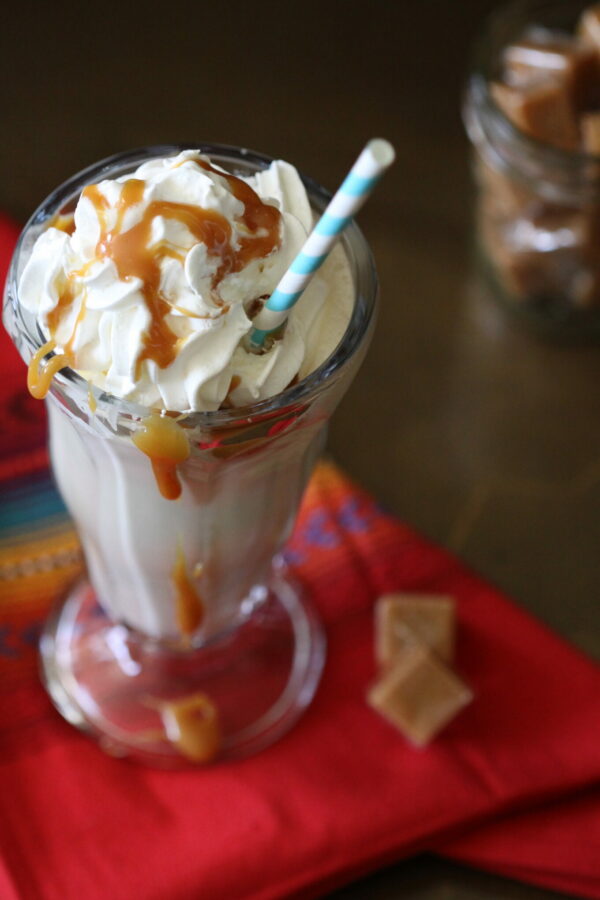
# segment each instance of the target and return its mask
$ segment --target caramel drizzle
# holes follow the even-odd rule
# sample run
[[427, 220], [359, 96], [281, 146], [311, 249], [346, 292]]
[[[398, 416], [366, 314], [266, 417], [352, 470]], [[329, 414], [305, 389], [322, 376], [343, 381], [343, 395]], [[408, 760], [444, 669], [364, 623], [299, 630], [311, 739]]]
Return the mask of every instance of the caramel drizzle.
[[177, 549], [176, 561], [171, 574], [176, 593], [176, 619], [180, 632], [187, 637], [194, 633], [200, 626], [204, 618], [204, 603], [187, 570], [185, 557], [180, 544]]
[[62, 211], [54, 216], [48, 223], [48, 227], [52, 227], [64, 232], [69, 235], [72, 235], [75, 229], [75, 224], [74, 215], [71, 213], [66, 213]]
[[184, 429], [170, 417], [153, 413], [142, 421], [143, 429], [134, 433], [132, 437], [133, 443], [146, 455], [150, 458], [153, 471], [159, 491], [164, 498], [170, 500], [177, 499], [181, 494], [181, 485], [177, 471], [177, 464], [187, 459], [190, 454], [190, 445]]
[[[181, 257], [174, 250], [163, 243], [149, 248], [152, 223], [156, 217], [175, 220], [186, 226], [197, 242], [205, 243], [209, 255], [220, 257], [220, 263], [211, 284], [214, 290], [226, 275], [239, 271], [253, 259], [265, 257], [279, 245], [280, 213], [276, 208], [263, 203], [253, 189], [235, 176], [222, 173], [202, 160], [195, 160], [198, 166], [226, 179], [234, 196], [245, 205], [240, 221], [247, 234], [240, 238], [238, 250], [231, 246], [232, 228], [227, 219], [216, 211], [191, 205], [166, 201], [152, 201], [139, 222], [127, 231], [119, 233], [126, 210], [142, 200], [145, 183], [137, 178], [124, 182], [117, 206], [117, 216], [114, 228], [107, 228], [106, 213], [109, 204], [96, 185], [86, 187], [83, 193], [94, 205], [102, 230], [96, 248], [96, 258], [109, 258], [114, 262], [121, 279], [139, 278], [143, 284], [141, 290], [150, 315], [150, 325], [143, 337], [141, 350], [136, 363], [138, 378], [141, 364], [147, 359], [153, 360], [161, 368], [168, 366], [176, 357], [178, 337], [169, 327], [166, 318], [172, 307], [160, 291], [161, 261], [166, 256]], [[215, 296], [216, 305], [222, 306], [222, 301]]]
[[85, 316], [86, 309], [85, 298], [82, 298], [80, 306], [73, 328], [73, 330], [69, 339], [65, 345], [65, 352], [74, 359], [73, 346], [74, 340], [80, 323], [82, 322]]
[[[231, 246], [232, 227], [219, 212], [190, 205], [165, 201], [154, 201], [148, 206], [139, 222], [124, 233], [120, 233], [124, 217], [128, 209], [142, 201], [145, 187], [145, 181], [133, 178], [124, 182], [116, 209], [117, 213], [114, 228], [108, 228], [107, 213], [111, 205], [96, 185], [88, 185], [81, 193], [93, 204], [100, 226], [100, 233], [95, 252], [95, 259], [109, 258], [114, 262], [120, 279], [140, 278], [142, 284], [141, 291], [150, 315], [150, 325], [142, 337], [142, 348], [136, 361], [136, 378], [140, 376], [140, 367], [146, 359], [153, 360], [161, 369], [167, 366], [176, 358], [178, 338], [165, 319], [173, 308], [160, 292], [161, 262], [166, 256], [181, 260], [181, 253], [163, 242], [154, 247], [149, 247], [152, 223], [158, 215], [184, 224], [197, 241], [205, 244], [210, 255], [219, 257], [220, 263], [211, 283], [214, 291], [225, 276], [241, 270], [253, 259], [266, 257], [278, 246], [281, 215], [276, 208], [262, 202], [254, 190], [238, 177], [220, 171], [205, 161], [193, 160], [197, 166], [226, 180], [234, 196], [244, 204], [244, 210], [239, 221], [245, 234], [240, 237], [238, 250]], [[53, 375], [62, 367], [76, 364], [73, 354], [73, 345], [78, 328], [85, 314], [85, 297], [81, 301], [81, 306], [63, 354], [52, 358], [42, 371], [38, 371], [43, 356], [53, 348], [58, 327], [75, 300], [71, 279], [82, 273], [71, 272], [54, 308], [47, 315], [46, 322], [53, 341], [41, 348], [31, 361], [28, 383], [34, 396], [46, 396]], [[173, 460], [153, 452], [151, 458], [156, 478], [162, 495], [172, 500], [180, 495], [181, 489]], [[71, 234], [74, 228], [74, 218], [62, 211], [49, 224]], [[216, 294], [214, 300], [223, 315], [228, 309]]]
[[30, 394], [36, 399], [44, 399], [49, 391], [52, 379], [58, 371], [72, 364], [71, 358], [66, 354], [57, 354], [44, 363], [42, 359], [56, 347], [55, 342], [51, 339], [38, 349], [33, 355], [28, 367], [27, 384]]
[[73, 303], [74, 296], [71, 284], [68, 281], [66, 286], [59, 296], [57, 304], [52, 310], [47, 313], [46, 322], [52, 338], [54, 338], [58, 327], [63, 316]]
[[235, 176], [219, 170], [204, 160], [192, 160], [197, 166], [213, 173], [226, 180], [233, 195], [244, 204], [244, 211], [241, 217], [241, 221], [248, 233], [246, 237], [241, 237], [239, 250], [232, 252], [226, 263], [231, 263], [231, 267], [217, 273], [217, 284], [224, 275], [239, 271], [255, 258], [264, 258], [280, 245], [279, 233], [281, 214], [276, 207], [264, 203], [256, 193], [246, 182]]

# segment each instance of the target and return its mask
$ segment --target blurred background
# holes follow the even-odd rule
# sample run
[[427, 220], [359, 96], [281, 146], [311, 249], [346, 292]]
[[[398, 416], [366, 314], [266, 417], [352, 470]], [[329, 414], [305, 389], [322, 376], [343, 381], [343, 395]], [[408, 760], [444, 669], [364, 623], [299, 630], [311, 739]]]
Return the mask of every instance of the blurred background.
[[[600, 524], [596, 511], [600, 498], [600, 357], [595, 347], [544, 343], [519, 329], [482, 296], [472, 272], [469, 149], [459, 115], [471, 39], [495, 3], [490, 0], [403, 0], [274, 2], [211, 4], [199, 2], [82, 4], [71, 2], [23, 2], [5, 5], [0, 40], [0, 207], [22, 223], [54, 186], [98, 159], [138, 145], [181, 141], [230, 143], [282, 157], [333, 190], [368, 137], [385, 136], [397, 147], [397, 161], [359, 218], [378, 263], [382, 298], [379, 326], [365, 366], [331, 426], [329, 449], [336, 460], [396, 514], [454, 552], [587, 652], [600, 656], [598, 613]], [[422, 856], [338, 892], [347, 898], [542, 898], [551, 894]]]

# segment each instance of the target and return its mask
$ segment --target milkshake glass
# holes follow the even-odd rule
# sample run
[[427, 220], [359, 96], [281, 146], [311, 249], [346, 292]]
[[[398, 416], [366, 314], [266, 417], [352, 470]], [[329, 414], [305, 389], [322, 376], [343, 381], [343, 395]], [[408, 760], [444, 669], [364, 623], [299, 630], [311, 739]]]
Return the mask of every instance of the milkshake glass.
[[[324, 662], [324, 635], [309, 601], [288, 576], [279, 554], [291, 532], [305, 485], [324, 443], [328, 419], [351, 382], [366, 352], [374, 322], [378, 284], [369, 250], [357, 226], [352, 224], [341, 239], [356, 294], [350, 320], [338, 348], [314, 371], [276, 396], [245, 407], [172, 415], [170, 421], [187, 448], [180, 461], [165, 472], [138, 449], [157, 417], [148, 409], [99, 391], [68, 367], [55, 374], [47, 399], [52, 467], [62, 495], [79, 531], [88, 573], [62, 600], [44, 629], [41, 644], [43, 677], [51, 698], [66, 719], [96, 737], [104, 749], [116, 755], [129, 755], [159, 765], [175, 766], [245, 756], [271, 743], [293, 724], [314, 695]], [[34, 317], [18, 303], [18, 280], [35, 240], [54, 215], [72, 206], [86, 184], [126, 175], [148, 159], [173, 155], [184, 147], [160, 146], [117, 155], [82, 172], [61, 186], [40, 206], [24, 230], [14, 256], [6, 287], [4, 322], [27, 363], [46, 341]], [[267, 167], [272, 160], [244, 150], [203, 144], [201, 150], [233, 174], [245, 175]], [[312, 181], [304, 180], [315, 213], [324, 208], [329, 195]]]

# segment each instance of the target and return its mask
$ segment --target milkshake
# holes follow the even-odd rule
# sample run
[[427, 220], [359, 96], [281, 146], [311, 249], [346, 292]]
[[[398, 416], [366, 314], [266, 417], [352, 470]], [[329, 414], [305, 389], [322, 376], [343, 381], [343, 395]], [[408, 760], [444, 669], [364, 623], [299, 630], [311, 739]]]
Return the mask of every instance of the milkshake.
[[[320, 666], [307, 650], [307, 641], [319, 645], [318, 629], [304, 602], [272, 563], [290, 534], [306, 482], [323, 445], [327, 420], [352, 379], [366, 349], [373, 319], [375, 281], [368, 250], [353, 225], [311, 282], [284, 326], [258, 354], [247, 344], [252, 322], [302, 246], [325, 197], [317, 187], [308, 189], [292, 165], [225, 148], [158, 148], [115, 157], [75, 177], [47, 200], [25, 229], [7, 283], [5, 320], [29, 367], [29, 386], [36, 397], [47, 394], [52, 465], [60, 490], [81, 536], [90, 582], [79, 586], [52, 626], [53, 681], [64, 679], [64, 666], [85, 689], [71, 702], [87, 727], [113, 735], [113, 749], [164, 741], [152, 724], [173, 720], [173, 709], [189, 706], [190, 690], [183, 692], [156, 671], [157, 654], [172, 653], [203, 687], [201, 708], [217, 708], [229, 748], [289, 692], [292, 676], [298, 696], [309, 673], [298, 671], [299, 640], [315, 687]], [[262, 700], [232, 699], [233, 645], [239, 658], [249, 643], [263, 640], [270, 615], [287, 634], [286, 654], [272, 657], [271, 671], [257, 672], [255, 684]], [[103, 645], [121, 662], [100, 677], [119, 696], [101, 723], [81, 699], [99, 691], [86, 680], [93, 640], [74, 654], [75, 634], [95, 632], [100, 607]], [[136, 680], [137, 710], [123, 708], [121, 677]], [[139, 719], [135, 739], [126, 733], [132, 718]], [[207, 671], [213, 672], [210, 691], [204, 691]], [[254, 705], [250, 720], [240, 711]], [[294, 716], [299, 700], [289, 697]]]

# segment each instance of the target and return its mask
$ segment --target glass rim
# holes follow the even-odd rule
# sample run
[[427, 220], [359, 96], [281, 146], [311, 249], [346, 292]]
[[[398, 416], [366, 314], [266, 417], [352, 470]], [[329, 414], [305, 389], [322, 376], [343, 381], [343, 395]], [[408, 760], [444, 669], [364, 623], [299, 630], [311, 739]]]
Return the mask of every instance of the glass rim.
[[[354, 287], [354, 303], [348, 324], [336, 347], [319, 366], [299, 381], [273, 396], [248, 405], [210, 411], [167, 411], [180, 413], [181, 419], [187, 426], [208, 429], [266, 416], [314, 397], [327, 387], [364, 342], [374, 321], [378, 300], [378, 279], [371, 250], [356, 222], [352, 220], [340, 239], [352, 272]], [[96, 183], [112, 174], [115, 178], [149, 159], [174, 155], [185, 150], [193, 149], [212, 157], [218, 164], [249, 164], [255, 171], [267, 168], [275, 158], [255, 151], [231, 145], [199, 141], [181, 143], [150, 145], [113, 154], [79, 171], [53, 190], [34, 211], [21, 232], [11, 260], [4, 295], [4, 314], [8, 306], [19, 325], [14, 328], [24, 340], [30, 358], [25, 358], [20, 345], [19, 350], [26, 363], [47, 341], [34, 315], [31, 328], [23, 319], [23, 312], [18, 299], [18, 277], [25, 240], [33, 228], [39, 227], [77, 195], [87, 184]], [[53, 378], [49, 394], [74, 391], [84, 403], [88, 400], [90, 388], [94, 389], [96, 412], [116, 413], [133, 418], [144, 417], [160, 407], [149, 407], [117, 396], [93, 384], [69, 367], [64, 367]], [[298, 171], [312, 205], [319, 212], [324, 209], [332, 195], [316, 181]]]

